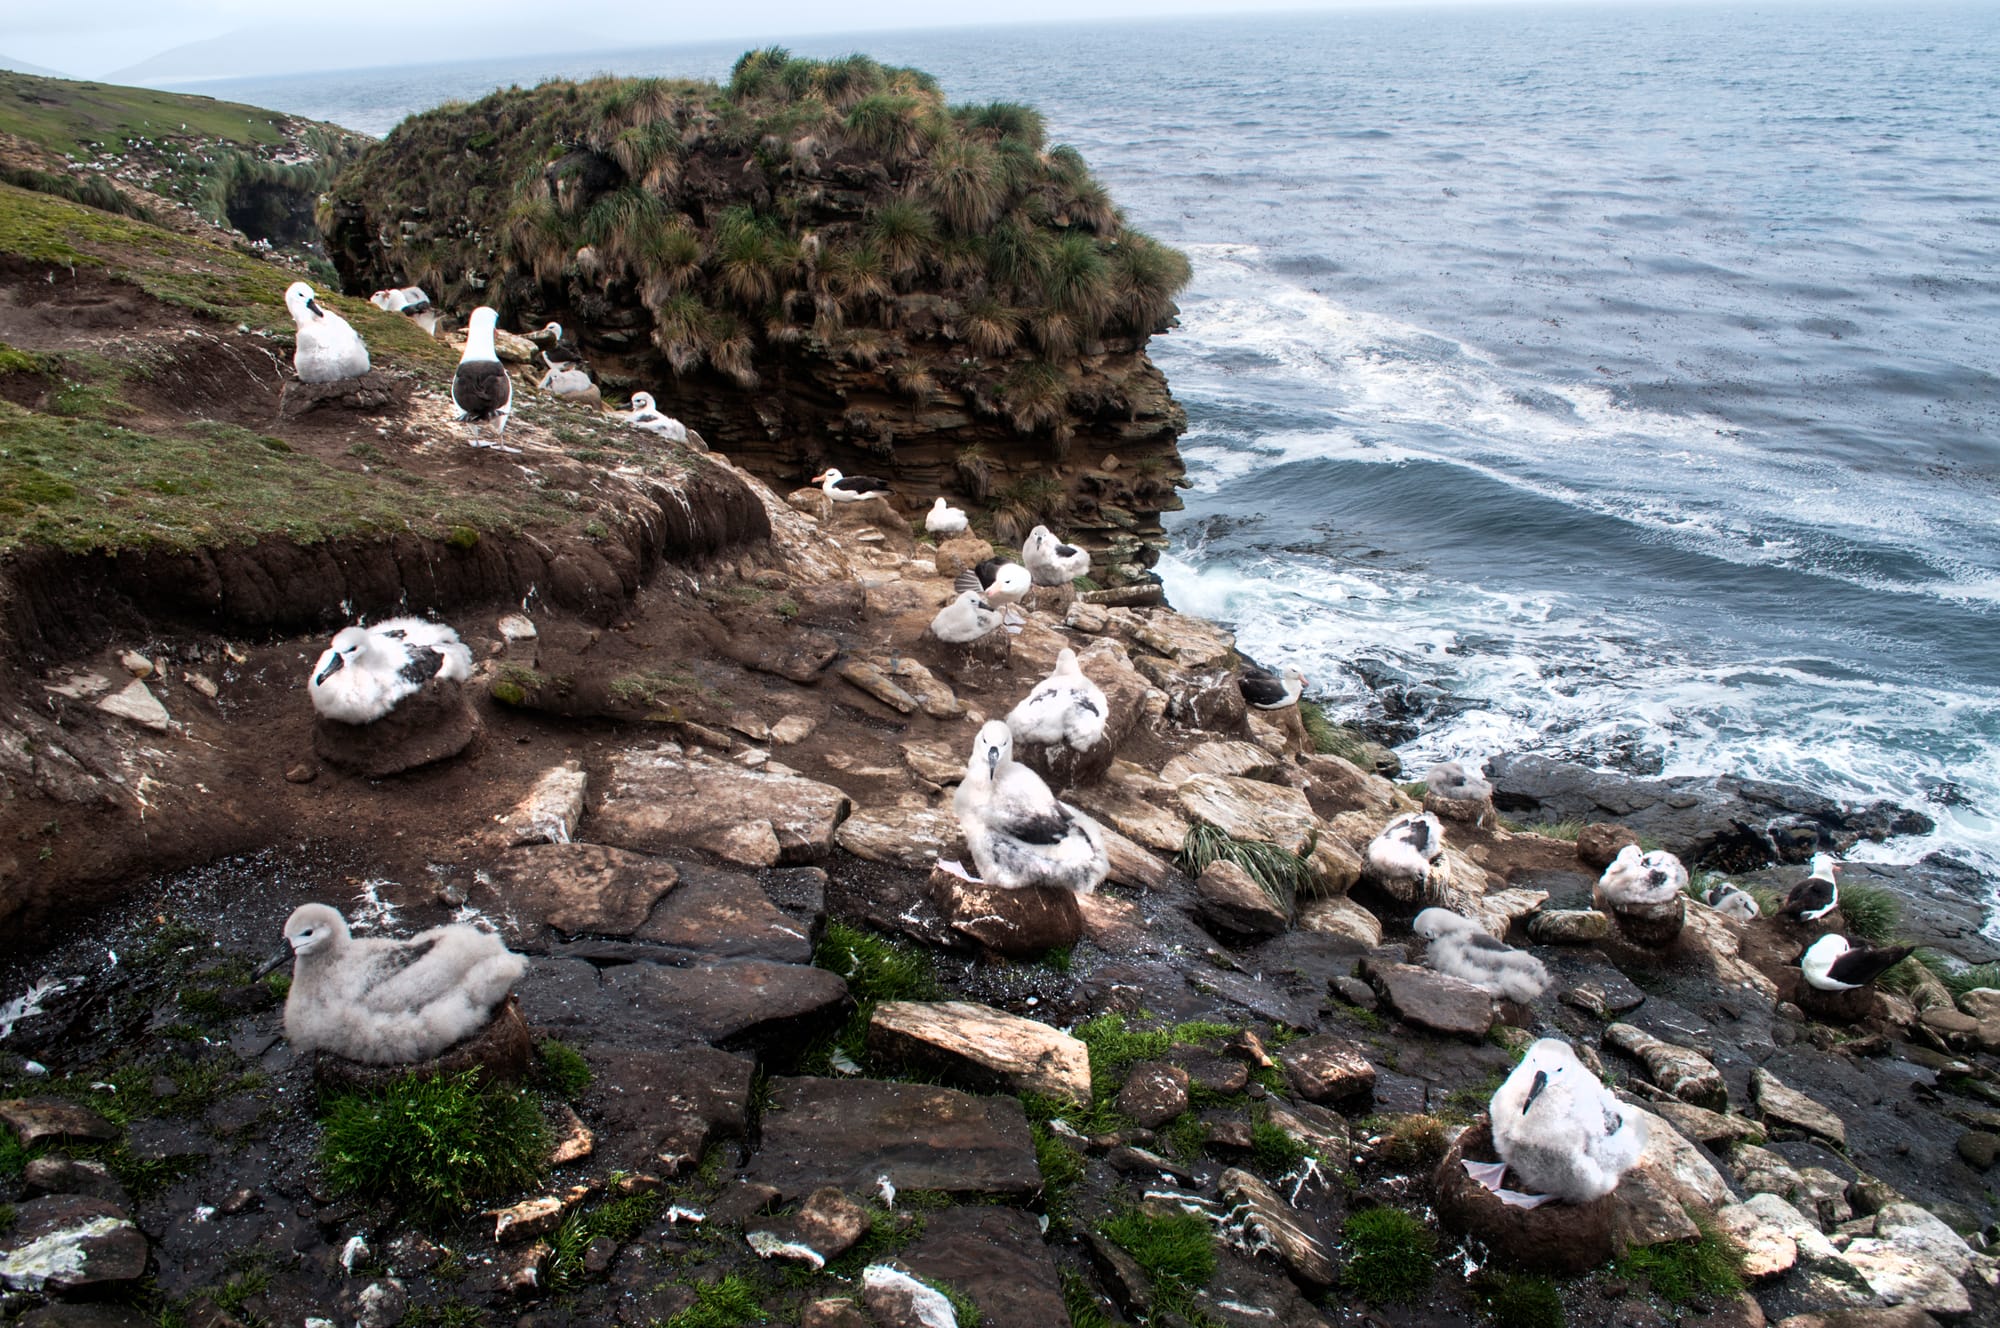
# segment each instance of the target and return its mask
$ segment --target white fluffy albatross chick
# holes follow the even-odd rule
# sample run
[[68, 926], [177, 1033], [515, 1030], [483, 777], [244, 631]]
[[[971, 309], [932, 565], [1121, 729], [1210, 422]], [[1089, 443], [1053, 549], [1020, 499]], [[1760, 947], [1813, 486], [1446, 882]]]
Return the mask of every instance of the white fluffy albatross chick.
[[1022, 547], [1022, 558], [1034, 585], [1056, 587], [1067, 585], [1090, 571], [1090, 556], [1086, 551], [1059, 541], [1045, 525], [1038, 525], [1032, 529]]
[[511, 411], [512, 382], [496, 353], [494, 336], [499, 313], [488, 305], [474, 308], [469, 320], [465, 348], [452, 382], [451, 397], [459, 421], [475, 424], [475, 442], [481, 425], [495, 421], [495, 434], [503, 433]]
[[1428, 790], [1442, 798], [1455, 802], [1480, 802], [1491, 798], [1493, 791], [1491, 783], [1470, 771], [1459, 762], [1443, 762], [1432, 766], [1425, 779]]
[[472, 675], [471, 652], [450, 626], [407, 617], [387, 620], [372, 627], [352, 626], [340, 630], [318, 660], [309, 681], [309, 693], [318, 714], [348, 724], [368, 724], [380, 719], [433, 678], [466, 682]]
[[1419, 912], [1413, 922], [1414, 933], [1428, 941], [1423, 963], [1435, 971], [1466, 981], [1497, 997], [1527, 1003], [1548, 988], [1551, 978], [1542, 962], [1526, 952], [1508, 947], [1469, 919], [1445, 909], [1433, 907]]
[[972, 857], [984, 883], [1009, 888], [1055, 886], [1087, 894], [1105, 879], [1110, 868], [1101, 832], [1091, 818], [1057, 799], [1036, 772], [1012, 760], [1012, 737], [1006, 722], [992, 719], [980, 729], [953, 804]]
[[950, 506], [944, 497], [938, 496], [925, 518], [925, 529], [932, 534], [945, 535], [963, 533], [969, 529], [969, 521], [966, 513], [961, 509]]
[[302, 382], [325, 383], [360, 377], [369, 372], [371, 365], [367, 348], [358, 332], [341, 316], [319, 303], [313, 288], [305, 282], [294, 282], [285, 290], [285, 303], [296, 324], [295, 370]]
[[1443, 828], [1437, 817], [1431, 813], [1407, 812], [1392, 818], [1370, 843], [1365, 854], [1366, 865], [1377, 880], [1393, 893], [1405, 898], [1431, 897], [1436, 894], [1434, 876], [1444, 876], [1440, 861], [1445, 848]]
[[1676, 856], [1663, 850], [1645, 853], [1635, 844], [1626, 844], [1619, 852], [1603, 873], [1593, 892], [1594, 905], [1600, 910], [1643, 908], [1667, 903], [1682, 891], [1689, 879], [1687, 870]]
[[1079, 753], [1095, 748], [1103, 739], [1108, 715], [1108, 703], [1101, 689], [1083, 673], [1074, 650], [1066, 648], [1060, 651], [1053, 671], [1010, 711], [1005, 721], [1015, 741], [1049, 745], [1062, 744]]
[[1745, 923], [1755, 920], [1760, 915], [1761, 909], [1755, 898], [1732, 883], [1725, 880], [1710, 885], [1703, 895], [1703, 902], [1724, 916]]
[[356, 1061], [378, 1064], [406, 1063], [432, 1058], [481, 1028], [526, 969], [526, 959], [507, 950], [497, 935], [462, 924], [433, 928], [406, 940], [352, 937], [341, 913], [324, 904], [307, 904], [293, 911], [283, 931], [294, 955], [293, 979], [285, 1009], [285, 1034], [295, 1052], [322, 1050]]
[[631, 408], [626, 420], [631, 426], [654, 433], [672, 442], [688, 442], [688, 432], [684, 424], [660, 411], [652, 394], [644, 392], [634, 392], [631, 397]]
[[[1464, 1163], [1469, 1174], [1510, 1203], [1529, 1208], [1554, 1199], [1583, 1204], [1611, 1193], [1642, 1154], [1646, 1139], [1645, 1120], [1611, 1094], [1565, 1041], [1545, 1037], [1531, 1045], [1525, 1056], [1492, 1097], [1489, 1108], [1494, 1143], [1501, 1160], [1499, 1164]], [[1501, 1176], [1509, 1168], [1530, 1193], [1520, 1195], [1500, 1188]]]
[[929, 629], [939, 640], [950, 644], [963, 645], [979, 640], [1002, 625], [1003, 613], [991, 605], [979, 590], [963, 590], [933, 618]]

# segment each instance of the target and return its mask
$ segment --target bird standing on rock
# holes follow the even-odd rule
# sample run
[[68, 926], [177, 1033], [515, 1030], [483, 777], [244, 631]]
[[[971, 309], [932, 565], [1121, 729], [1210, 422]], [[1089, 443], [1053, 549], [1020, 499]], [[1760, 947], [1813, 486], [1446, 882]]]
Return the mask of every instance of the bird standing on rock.
[[284, 300], [296, 324], [295, 370], [303, 383], [326, 383], [361, 377], [370, 371], [371, 363], [367, 348], [359, 334], [343, 317], [320, 304], [311, 285], [296, 281], [287, 288]]
[[925, 530], [935, 535], [946, 535], [964, 533], [970, 528], [967, 514], [961, 509], [950, 506], [944, 497], [938, 496], [925, 518]]
[[436, 927], [405, 940], [379, 938], [353, 939], [339, 911], [317, 903], [298, 907], [286, 921], [284, 932], [295, 963], [284, 1015], [286, 1036], [294, 1052], [325, 1051], [356, 1061], [378, 1064], [406, 1063], [432, 1058], [482, 1028], [526, 969], [526, 959], [509, 951], [496, 935], [464, 924]]
[[477, 437], [479, 424], [497, 420], [495, 434], [503, 434], [511, 411], [511, 379], [499, 359], [493, 342], [499, 314], [491, 307], [479, 306], [470, 315], [464, 352], [454, 375], [451, 393], [458, 420], [475, 424], [475, 445], [483, 445]]
[[1818, 921], [1839, 906], [1837, 876], [1843, 866], [1829, 854], [1819, 853], [1812, 858], [1810, 874], [1790, 891], [1779, 911], [1780, 915], [1799, 921]]
[[1065, 586], [1089, 572], [1090, 558], [1086, 551], [1059, 541], [1045, 525], [1037, 525], [1032, 529], [1022, 547], [1022, 558], [1034, 585], [1052, 587]]
[[538, 331], [527, 334], [527, 338], [542, 350], [545, 362], [551, 369], [560, 364], [582, 364], [583, 356], [578, 343], [572, 338], [566, 336], [562, 324], [551, 321]]
[[630, 411], [626, 418], [627, 423], [634, 427], [656, 434], [671, 442], [689, 442], [688, 432], [684, 424], [660, 411], [653, 396], [645, 392], [633, 392], [630, 401]]
[[1806, 982], [1819, 990], [1831, 992], [1851, 991], [1870, 984], [1914, 952], [1915, 946], [1905, 945], [1876, 948], [1864, 944], [1856, 945], [1838, 933], [1829, 933], [1815, 941], [1801, 956], [1800, 967]]
[[[1581, 1204], [1610, 1194], [1644, 1151], [1647, 1132], [1644, 1119], [1618, 1100], [1582, 1062], [1569, 1044], [1551, 1037], [1537, 1040], [1490, 1100], [1489, 1111], [1494, 1142], [1501, 1164], [1463, 1163], [1470, 1175], [1512, 1205], [1531, 1208], [1554, 1199]], [[1500, 1189], [1500, 1180], [1509, 1167], [1532, 1194], [1519, 1194]]]
[[953, 804], [969, 850], [983, 883], [1009, 888], [1053, 886], [1088, 894], [1106, 878], [1110, 867], [1101, 831], [1089, 817], [1057, 799], [1037, 773], [1012, 759], [1013, 738], [1005, 721], [991, 720], [980, 729]]
[[889, 497], [893, 491], [886, 481], [864, 476], [845, 476], [837, 469], [829, 468], [820, 475], [813, 477], [811, 483], [820, 484], [827, 497], [836, 502], [857, 502], [873, 497]]
[[1277, 710], [1298, 704], [1307, 683], [1305, 675], [1299, 669], [1288, 669], [1279, 674], [1245, 659], [1238, 680], [1239, 691], [1250, 706], [1263, 710]]

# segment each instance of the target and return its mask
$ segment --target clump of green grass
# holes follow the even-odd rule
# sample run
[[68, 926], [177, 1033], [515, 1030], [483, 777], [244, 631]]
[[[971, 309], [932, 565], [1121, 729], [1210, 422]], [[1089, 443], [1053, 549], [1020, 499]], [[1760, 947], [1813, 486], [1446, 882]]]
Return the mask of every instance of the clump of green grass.
[[1252, 1157], [1256, 1169], [1267, 1177], [1282, 1175], [1300, 1165], [1311, 1151], [1291, 1134], [1266, 1119], [1252, 1122]]
[[12, 1130], [0, 1129], [0, 1181], [11, 1181], [24, 1173], [27, 1158], [27, 1153]]
[[1348, 726], [1336, 724], [1327, 717], [1324, 707], [1316, 701], [1303, 698], [1298, 703], [1299, 715], [1308, 739], [1316, 753], [1337, 756], [1367, 770], [1373, 770], [1374, 762], [1367, 748], [1365, 738], [1356, 730]]
[[696, 1300], [667, 1321], [667, 1328], [736, 1328], [749, 1323], [766, 1321], [755, 1287], [741, 1275], [732, 1273], [715, 1282], [695, 1285]]
[[1406, 1303], [1414, 1300], [1429, 1286], [1434, 1271], [1435, 1237], [1416, 1217], [1399, 1209], [1379, 1207], [1352, 1214], [1343, 1225], [1343, 1241], [1351, 1252], [1342, 1274], [1342, 1285], [1372, 1303]]
[[1274, 904], [1289, 914], [1298, 895], [1308, 884], [1305, 857], [1265, 841], [1236, 840], [1207, 822], [1196, 820], [1191, 823], [1176, 863], [1189, 877], [1197, 877], [1216, 860], [1232, 862], [1247, 872]]
[[1037, 1121], [1030, 1125], [1038, 1169], [1043, 1181], [1042, 1202], [1052, 1230], [1067, 1227], [1068, 1201], [1076, 1185], [1083, 1180], [1087, 1169], [1084, 1160], [1044, 1122]]
[[1481, 1272], [1469, 1283], [1472, 1294], [1484, 1314], [1500, 1328], [1564, 1328], [1565, 1314], [1556, 1284], [1548, 1277], [1506, 1273], [1489, 1269]]
[[814, 949], [814, 965], [844, 977], [856, 1008], [839, 1031], [804, 1054], [801, 1067], [811, 1073], [829, 1073], [836, 1054], [860, 1065], [865, 1057], [866, 1032], [876, 1006], [883, 1001], [936, 999], [940, 990], [928, 956], [919, 949], [835, 919], [829, 921]]
[[1525, 823], [1520, 827], [1521, 831], [1544, 837], [1572, 843], [1576, 842], [1586, 824], [1582, 819], [1567, 819], [1558, 821], [1535, 823]]
[[1983, 988], [2000, 989], [2000, 963], [1986, 963], [1953, 969], [1933, 954], [1921, 952], [1917, 955], [1955, 997], [1963, 996], [1970, 991]]
[[345, 1094], [333, 1099], [324, 1112], [320, 1164], [334, 1191], [397, 1206], [421, 1222], [445, 1222], [464, 1214], [471, 1206], [541, 1181], [551, 1144], [549, 1128], [531, 1097], [507, 1087], [480, 1089], [476, 1070], [454, 1076], [399, 1079], [377, 1095]]
[[550, 1090], [566, 1101], [574, 1102], [590, 1085], [593, 1076], [588, 1063], [579, 1052], [557, 1039], [544, 1039], [536, 1044], [539, 1081]]
[[1700, 1232], [1699, 1239], [1635, 1248], [1620, 1257], [1614, 1266], [1619, 1275], [1630, 1278], [1644, 1277], [1655, 1293], [1675, 1304], [1686, 1304], [1700, 1298], [1732, 1295], [1743, 1290], [1743, 1251], [1715, 1226], [1707, 1212], [1689, 1212]]
[[1892, 893], [1879, 887], [1856, 884], [1841, 887], [1839, 891], [1839, 908], [1847, 933], [1874, 944], [1886, 944], [1893, 936], [1901, 922], [1901, 905]]
[[1100, 1229], [1103, 1235], [1126, 1251], [1147, 1275], [1161, 1308], [1186, 1313], [1195, 1295], [1215, 1272], [1217, 1260], [1213, 1230], [1205, 1219], [1189, 1213], [1158, 1215], [1130, 1208], [1105, 1221]]
[[551, 1253], [545, 1268], [543, 1284], [551, 1293], [562, 1294], [580, 1285], [584, 1278], [584, 1259], [591, 1245], [601, 1237], [622, 1243], [637, 1235], [658, 1216], [665, 1202], [665, 1193], [657, 1190], [619, 1197], [585, 1212], [577, 1209], [566, 1217], [551, 1239]]
[[1113, 1328], [1114, 1321], [1105, 1311], [1104, 1302], [1081, 1275], [1072, 1269], [1064, 1268], [1059, 1273], [1061, 1289], [1071, 1328]]

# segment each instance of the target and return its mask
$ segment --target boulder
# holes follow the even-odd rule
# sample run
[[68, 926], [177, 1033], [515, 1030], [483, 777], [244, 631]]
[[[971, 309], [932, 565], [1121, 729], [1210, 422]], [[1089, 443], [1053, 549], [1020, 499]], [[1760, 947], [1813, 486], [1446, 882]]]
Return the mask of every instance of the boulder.
[[1050, 950], [1070, 947], [1082, 936], [1083, 922], [1074, 891], [1056, 887], [1007, 888], [971, 882], [938, 868], [929, 878], [930, 895], [947, 926], [993, 953], [1011, 957], [1038, 957]]
[[1120, 767], [1127, 763], [1114, 762], [1104, 779], [1093, 785], [1078, 788], [1066, 795], [1067, 799], [1095, 818], [1146, 848], [1168, 853], [1179, 853], [1190, 827], [1185, 818], [1150, 801], [1143, 794], [1142, 786], [1131, 779], [1120, 777]]
[[1456, 978], [1421, 967], [1369, 958], [1362, 962], [1362, 974], [1396, 1015], [1411, 1023], [1434, 1032], [1474, 1039], [1482, 1039], [1493, 1023], [1493, 998], [1481, 988]]
[[484, 1027], [428, 1061], [388, 1065], [355, 1062], [326, 1051], [312, 1052], [312, 1072], [321, 1094], [346, 1091], [373, 1093], [406, 1076], [449, 1077], [476, 1070], [483, 1082], [519, 1082], [528, 1072], [532, 1058], [532, 1038], [515, 996], [509, 996]]
[[976, 1096], [936, 1086], [863, 1080], [783, 1078], [773, 1081], [770, 1107], [764, 1112], [762, 1143], [750, 1166], [750, 1178], [776, 1187], [785, 1198], [802, 1196], [831, 1183], [850, 1193], [870, 1193], [885, 1174], [897, 1188], [1026, 1200], [1043, 1187], [1029, 1129], [1018, 1100], [1007, 1096]]
[[1289, 922], [1289, 911], [1280, 900], [1274, 898], [1241, 865], [1219, 858], [1209, 864], [1196, 882], [1200, 916], [1222, 933], [1253, 937], [1274, 936], [1285, 930]]
[[572, 838], [583, 811], [588, 778], [580, 762], [573, 760], [544, 771], [526, 796], [509, 812], [497, 818], [505, 843], [516, 846], [539, 843], [568, 844]]
[[330, 765], [368, 779], [386, 778], [460, 755], [482, 731], [482, 725], [459, 681], [434, 678], [380, 719], [358, 726], [316, 715], [313, 731], [313, 751]]
[[1205, 619], [1164, 609], [1136, 611], [1137, 624], [1130, 634], [1136, 643], [1189, 669], [1202, 669], [1229, 665], [1234, 657], [1234, 637], [1227, 630]]
[[57, 1292], [136, 1281], [145, 1274], [150, 1251], [148, 1241], [123, 1208], [104, 1200], [80, 1195], [53, 1195], [25, 1201], [13, 1208], [13, 1224], [0, 1234], [0, 1286], [12, 1291]]
[[1360, 880], [1364, 867], [1362, 856], [1345, 842], [1329, 834], [1321, 834], [1304, 860], [1309, 892], [1317, 896], [1345, 895]]
[[1159, 779], [1175, 790], [1197, 775], [1237, 776], [1266, 781], [1273, 779], [1281, 768], [1280, 762], [1264, 749], [1247, 742], [1232, 740], [1199, 743], [1169, 760], [1160, 772]]
[[672, 743], [654, 749], [619, 751], [612, 756], [607, 784], [592, 814], [592, 837], [615, 846], [651, 853], [676, 844], [699, 848], [753, 868], [824, 860], [832, 851], [835, 829], [850, 809], [848, 797], [838, 788], [801, 777], [749, 770], [728, 761], [685, 754]]
[[1363, 906], [1344, 895], [1310, 900], [1301, 905], [1296, 922], [1298, 930], [1340, 937], [1352, 942], [1357, 949], [1373, 949], [1383, 942], [1383, 930], [1381, 922]]
[[1115, 749], [1110, 741], [1102, 740], [1093, 746], [1080, 751], [1062, 743], [1050, 744], [1016, 741], [1013, 757], [1043, 777], [1052, 789], [1065, 791], [1099, 781], [1113, 761]]
[[1371, 1096], [1376, 1082], [1376, 1070], [1359, 1044], [1333, 1034], [1321, 1034], [1293, 1042], [1280, 1050], [1277, 1057], [1293, 1087], [1301, 1097], [1316, 1103], [1346, 1103]]
[[1189, 1076], [1183, 1068], [1166, 1062], [1141, 1062], [1132, 1066], [1116, 1098], [1117, 1109], [1146, 1129], [1158, 1128], [1179, 1116], [1189, 1107]]
[[1307, 780], [1305, 791], [1315, 812], [1328, 819], [1350, 812], [1366, 813], [1376, 824], [1384, 821], [1400, 807], [1409, 806], [1408, 801], [1391, 782], [1339, 756], [1319, 754], [1306, 757], [1300, 763]]
[[867, 1029], [868, 1050], [884, 1061], [958, 1081], [977, 1091], [1041, 1094], [1087, 1105], [1092, 1094], [1088, 1049], [1079, 1039], [1044, 1024], [971, 1002], [890, 1002], [878, 1004]]
[[1236, 840], [1269, 842], [1294, 853], [1304, 853], [1319, 824], [1305, 796], [1295, 789], [1236, 776], [1196, 775], [1180, 786], [1176, 793], [1184, 810], [1193, 819], [1207, 822]]
[[890, 677], [880, 664], [860, 659], [849, 659], [841, 663], [836, 671], [840, 677], [871, 697], [902, 714], [911, 714], [920, 708], [919, 700]]
[[1488, 1120], [1482, 1115], [1449, 1147], [1434, 1176], [1438, 1220], [1448, 1229], [1480, 1241], [1507, 1266], [1559, 1276], [1576, 1276], [1609, 1261], [1616, 1251], [1613, 1228], [1615, 1194], [1582, 1204], [1559, 1202], [1528, 1209], [1509, 1206], [1466, 1173], [1464, 1162], [1498, 1162]]
[[1316, 1289], [1331, 1286], [1337, 1274], [1324, 1237], [1312, 1216], [1291, 1206], [1261, 1178], [1241, 1169], [1229, 1168], [1218, 1179], [1219, 1194], [1232, 1211], [1232, 1223], [1239, 1223], [1248, 1246], [1275, 1259], [1303, 1286]]
[[693, 1168], [714, 1141], [745, 1138], [749, 1125], [751, 1093], [757, 1067], [753, 1060], [702, 1046], [687, 1046], [670, 1052], [644, 1047], [586, 1046], [585, 1054], [593, 1072], [591, 1095], [597, 1135], [594, 1157], [601, 1166], [669, 1178]]
[[66, 1142], [104, 1142], [116, 1139], [120, 1133], [119, 1127], [96, 1112], [62, 1098], [37, 1097], [0, 1100], [0, 1122], [13, 1131], [23, 1148], [33, 1149], [42, 1144]]
[[1718, 1110], [1726, 1110], [1728, 1105], [1727, 1089], [1720, 1074], [1712, 1063], [1697, 1053], [1657, 1039], [1630, 1024], [1616, 1022], [1604, 1030], [1603, 1043], [1626, 1053], [1643, 1064], [1652, 1083], [1685, 1102]]
[[1589, 909], [1574, 910], [1544, 910], [1531, 917], [1527, 925], [1528, 937], [1537, 944], [1552, 945], [1590, 945], [1605, 939], [1610, 935], [1611, 921], [1607, 914]]
[[1803, 1256], [1830, 1259], [1839, 1255], [1818, 1228], [1781, 1196], [1759, 1192], [1742, 1203], [1726, 1205], [1715, 1211], [1716, 1224], [1742, 1248], [1745, 1254], [1744, 1275], [1755, 1281], [1787, 1273]]
[[1806, 1095], [1786, 1085], [1767, 1070], [1760, 1066], [1752, 1070], [1752, 1091], [1768, 1126], [1791, 1129], [1826, 1139], [1841, 1147], [1845, 1147], [1846, 1133], [1844, 1122], [1838, 1115]]
[[847, 852], [864, 860], [928, 872], [941, 857], [951, 856], [962, 836], [956, 815], [948, 808], [892, 806], [860, 809], [841, 822], [835, 833], [835, 843]]
[[155, 732], [168, 733], [173, 731], [174, 725], [167, 710], [142, 681], [134, 680], [119, 690], [104, 697], [95, 704], [98, 710]]
[[659, 900], [675, 887], [680, 875], [674, 865], [661, 859], [597, 844], [555, 842], [525, 845], [502, 855], [486, 870], [501, 903], [495, 912], [507, 921], [508, 938], [517, 942], [536, 939], [543, 927], [571, 934], [629, 936], [645, 922]]
[[1489, 892], [1477, 897], [1462, 897], [1461, 911], [1495, 939], [1504, 940], [1516, 921], [1535, 914], [1549, 897], [1547, 891], [1523, 889], [1504, 889]]
[[[710, 867], [688, 856], [678, 863], [679, 883], [657, 903], [645, 921], [632, 935], [633, 941], [719, 958], [758, 958], [786, 964], [811, 963], [813, 936], [821, 911], [818, 905], [802, 910], [804, 917], [781, 911], [757, 880], [741, 872]], [[817, 868], [802, 868], [799, 873], [817, 873]]]

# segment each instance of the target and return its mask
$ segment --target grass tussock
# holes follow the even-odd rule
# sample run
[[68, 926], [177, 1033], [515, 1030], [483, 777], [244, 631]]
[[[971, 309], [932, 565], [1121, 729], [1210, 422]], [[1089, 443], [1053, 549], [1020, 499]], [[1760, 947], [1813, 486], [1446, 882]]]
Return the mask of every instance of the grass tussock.
[[883, 1001], [936, 1000], [941, 991], [928, 955], [914, 946], [886, 938], [835, 918], [829, 921], [814, 950], [813, 963], [844, 978], [856, 1007], [841, 1029], [804, 1053], [801, 1068], [811, 1074], [852, 1073], [866, 1063], [865, 1035], [875, 1009]]
[[1474, 1299], [1487, 1319], [1498, 1328], [1564, 1328], [1566, 1318], [1557, 1285], [1548, 1277], [1509, 1273], [1488, 1269], [1475, 1276], [1469, 1285]]
[[566, 1101], [575, 1102], [589, 1086], [593, 1076], [587, 1061], [579, 1052], [557, 1039], [543, 1039], [536, 1044], [536, 1076], [539, 1083], [556, 1096]]
[[1645, 1279], [1656, 1294], [1679, 1306], [1701, 1298], [1729, 1296], [1743, 1290], [1743, 1251], [1715, 1226], [1707, 1212], [1689, 1212], [1701, 1234], [1699, 1239], [1631, 1249], [1613, 1265], [1620, 1276]]
[[393, 1205], [421, 1222], [438, 1223], [458, 1218], [474, 1206], [536, 1183], [544, 1176], [551, 1132], [532, 1098], [507, 1087], [480, 1088], [476, 1071], [453, 1076], [400, 1080], [376, 1095], [344, 1094], [325, 1107], [319, 1163], [334, 1191]]
[[1217, 1256], [1213, 1227], [1203, 1218], [1185, 1212], [1162, 1216], [1131, 1208], [1104, 1221], [1100, 1234], [1125, 1250], [1147, 1275], [1162, 1308], [1186, 1314], [1194, 1296], [1216, 1272]]
[[1894, 894], [1883, 888], [1856, 884], [1839, 887], [1839, 911], [1844, 921], [1846, 933], [1876, 945], [1887, 944], [1894, 936], [1901, 923], [1901, 906]]
[[696, 1298], [693, 1303], [666, 1321], [667, 1328], [741, 1328], [745, 1325], [767, 1321], [756, 1287], [741, 1274], [731, 1273], [715, 1282], [694, 1284]]
[[1436, 1238], [1417, 1217], [1396, 1208], [1378, 1207], [1352, 1214], [1343, 1225], [1342, 1241], [1349, 1254], [1341, 1275], [1341, 1286], [1373, 1304], [1404, 1303], [1415, 1300], [1429, 1286], [1435, 1269]]
[[1192, 821], [1176, 863], [1189, 877], [1197, 877], [1217, 860], [1231, 862], [1245, 870], [1277, 907], [1290, 914], [1298, 895], [1309, 886], [1305, 857], [1269, 842], [1236, 840], [1210, 824]]
[[1374, 770], [1374, 760], [1367, 748], [1367, 741], [1358, 730], [1331, 721], [1320, 703], [1302, 697], [1298, 704], [1300, 718], [1313, 751], [1319, 754], [1337, 756], [1365, 770]]

